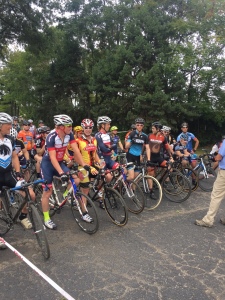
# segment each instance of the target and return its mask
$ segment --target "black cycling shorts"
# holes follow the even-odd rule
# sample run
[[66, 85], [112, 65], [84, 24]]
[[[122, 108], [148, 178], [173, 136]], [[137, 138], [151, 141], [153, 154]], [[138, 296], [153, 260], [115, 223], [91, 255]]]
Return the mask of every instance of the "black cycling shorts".
[[15, 173], [14, 173], [13, 170], [9, 171], [5, 173], [1, 173], [0, 176], [0, 189], [1, 191], [3, 186], [8, 186], [6, 187], [12, 188], [16, 186], [17, 181]]

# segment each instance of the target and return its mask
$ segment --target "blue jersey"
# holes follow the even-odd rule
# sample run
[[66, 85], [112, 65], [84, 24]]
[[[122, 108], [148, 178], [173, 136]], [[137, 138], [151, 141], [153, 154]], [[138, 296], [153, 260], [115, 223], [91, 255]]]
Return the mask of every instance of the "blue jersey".
[[225, 140], [223, 140], [223, 142], [219, 150], [219, 154], [222, 156], [222, 160], [220, 161], [219, 162], [219, 168], [224, 169], [225, 169]]
[[[111, 134], [111, 139], [113, 143], [113, 144], [118, 145], [119, 140], [120, 142], [120, 137], [117, 135], [112, 136]], [[117, 155], [118, 150], [117, 146], [116, 149], [114, 151]]]
[[[192, 140], [196, 139], [195, 138], [195, 135], [192, 133], [189, 132], [185, 133], [188, 137], [188, 141], [186, 147], [188, 151], [191, 151], [193, 148], [192, 144]], [[180, 137], [183, 133], [181, 133], [177, 138], [178, 143], [180, 141]]]
[[147, 134], [146, 134], [142, 132], [140, 133], [136, 130], [135, 130], [131, 132], [130, 133], [128, 137], [127, 142], [130, 142], [131, 144], [131, 145], [128, 151], [131, 154], [136, 156], [140, 156], [142, 152], [143, 146], [144, 145], [148, 144], [148, 138]]

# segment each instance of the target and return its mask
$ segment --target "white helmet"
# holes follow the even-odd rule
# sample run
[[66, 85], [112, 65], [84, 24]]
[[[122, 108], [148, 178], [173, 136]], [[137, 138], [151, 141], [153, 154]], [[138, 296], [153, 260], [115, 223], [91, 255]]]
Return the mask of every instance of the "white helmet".
[[107, 116], [100, 116], [101, 117], [98, 117], [97, 122], [98, 126], [100, 124], [110, 123], [111, 121], [111, 119]]
[[62, 114], [60, 115], [55, 115], [54, 117], [54, 121], [55, 125], [65, 125], [72, 124], [73, 122], [71, 118], [67, 115]]
[[29, 118], [28, 123], [33, 123], [33, 121], [34, 120], [30, 119]]
[[163, 126], [162, 129], [162, 131], [171, 131], [171, 128], [167, 126]]
[[2, 112], [0, 112], [0, 124], [7, 124], [11, 123], [11, 124], [13, 123], [13, 119], [12, 118], [9, 114]]
[[10, 131], [10, 135], [16, 139], [18, 134], [17, 130], [15, 128], [11, 128]]

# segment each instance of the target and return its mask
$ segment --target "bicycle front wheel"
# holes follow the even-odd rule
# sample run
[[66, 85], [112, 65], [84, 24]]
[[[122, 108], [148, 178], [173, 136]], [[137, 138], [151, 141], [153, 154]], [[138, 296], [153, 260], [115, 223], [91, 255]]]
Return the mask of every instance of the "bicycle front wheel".
[[198, 170], [197, 175], [198, 173], [199, 187], [204, 191], [212, 191], [214, 183], [216, 179], [217, 175], [214, 169], [210, 167], [206, 167], [206, 174], [202, 166]]
[[199, 180], [197, 179], [199, 179], [197, 174], [196, 171], [195, 171], [190, 167], [184, 167], [180, 170], [181, 172], [189, 181], [190, 182], [192, 191], [194, 191], [198, 188], [199, 184]]
[[145, 204], [145, 197], [141, 189], [138, 185], [138, 184], [133, 181], [125, 182], [126, 186], [127, 184], [127, 190], [122, 184], [121, 193], [121, 194], [126, 205], [129, 211], [136, 214], [140, 213], [143, 211]]
[[44, 256], [47, 260], [50, 256], [50, 250], [48, 242], [45, 231], [45, 228], [36, 207], [35, 206], [33, 202], [29, 203], [29, 208], [28, 208], [30, 220], [32, 224], [34, 233], [37, 239], [38, 245], [40, 246], [43, 257]]
[[128, 219], [128, 214], [125, 202], [119, 192], [118, 192], [114, 189], [110, 187], [105, 186], [105, 190], [104, 201], [105, 209], [107, 213], [112, 221], [112, 222], [118, 226], [123, 226], [127, 223]]
[[11, 229], [10, 224], [6, 217], [2, 215], [0, 215], [0, 237], [4, 236], [10, 229], [10, 227]]
[[167, 199], [173, 202], [179, 203], [183, 202], [188, 199], [191, 193], [191, 185], [189, 181], [181, 172], [177, 171], [172, 171], [164, 177], [162, 183], [162, 187], [163, 193]]
[[[137, 183], [142, 190], [146, 196], [145, 201], [145, 209], [148, 210], [152, 210], [158, 207], [161, 202], [162, 198], [162, 190], [161, 186], [159, 182], [155, 177], [147, 175], [146, 175], [138, 178]], [[152, 188], [150, 190], [149, 185], [150, 183], [152, 186]]]
[[[75, 196], [75, 200], [72, 194], [71, 201], [71, 210], [74, 218], [79, 227], [85, 232], [89, 234], [93, 234], [98, 231], [99, 225], [99, 221], [97, 211], [95, 206], [92, 200], [86, 195], [80, 192], [76, 192]], [[91, 219], [87, 218], [86, 221], [84, 217], [83, 218], [83, 213], [89, 214], [90, 218]]]

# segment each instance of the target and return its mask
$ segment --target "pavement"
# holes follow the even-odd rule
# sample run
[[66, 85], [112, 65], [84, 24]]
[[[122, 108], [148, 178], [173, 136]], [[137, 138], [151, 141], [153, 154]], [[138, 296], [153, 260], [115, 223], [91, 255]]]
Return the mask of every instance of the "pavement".
[[[198, 189], [188, 200], [181, 204], [173, 203], [163, 199], [159, 207], [152, 211], [143, 211], [140, 215], [129, 214], [129, 219], [127, 225], [123, 227], [118, 227], [111, 222], [105, 211], [98, 209], [100, 222], [99, 231], [93, 235], [89, 235], [81, 231], [73, 219], [70, 209], [66, 207], [58, 214], [53, 217], [58, 226], [56, 231], [46, 230], [51, 250], [51, 256], [49, 260], [45, 261], [36, 245], [36, 241], [30, 231], [25, 231], [18, 225], [5, 236], [6, 240], [75, 299], [90, 300], [116, 299], [123, 300], [179, 300], [183, 299], [204, 300], [225, 300], [225, 251], [224, 238], [225, 226], [219, 223], [219, 218], [225, 215], [225, 203], [222, 203], [213, 228], [204, 228], [194, 225], [195, 219], [203, 217], [207, 210], [210, 200], [210, 193], [204, 192]], [[61, 300], [65, 298], [10, 250], [0, 250], [0, 298], [9, 300], [20, 299]]]

